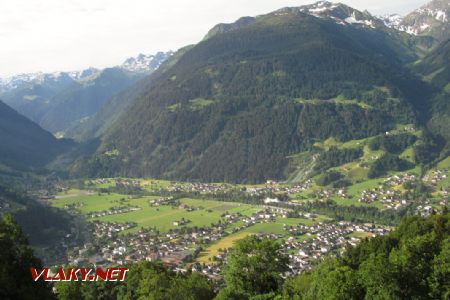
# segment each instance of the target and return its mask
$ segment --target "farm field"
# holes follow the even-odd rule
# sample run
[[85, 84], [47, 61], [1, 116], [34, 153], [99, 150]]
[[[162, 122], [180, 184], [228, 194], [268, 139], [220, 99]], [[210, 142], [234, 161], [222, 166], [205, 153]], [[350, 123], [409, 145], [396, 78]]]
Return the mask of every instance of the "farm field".
[[121, 223], [130, 222], [136, 222], [138, 226], [124, 231], [123, 233], [138, 231], [142, 227], [155, 228], [163, 233], [178, 227], [172, 224], [183, 219], [191, 221], [185, 225], [188, 227], [201, 226], [209, 226], [213, 223], [218, 223], [223, 213], [240, 213], [243, 215], [251, 215], [260, 210], [255, 206], [238, 203], [193, 199], [181, 199], [179, 203], [195, 208], [195, 210], [190, 212], [180, 207], [164, 206], [153, 207], [149, 205], [149, 201], [160, 197], [149, 196], [138, 198], [133, 198], [129, 196], [111, 193], [112, 194], [92, 194], [79, 196], [77, 190], [73, 190], [66, 194], [64, 194], [65, 198], [58, 198], [52, 201], [52, 205], [56, 207], [63, 208], [68, 205], [77, 205], [80, 212], [84, 214], [91, 212], [108, 210], [114, 207], [128, 205], [141, 208], [139, 210], [94, 218], [91, 220], [99, 220], [105, 222], [117, 222]]
[[125, 195], [115, 194], [116, 193], [107, 194], [89, 193], [85, 191], [75, 190], [71, 190], [67, 193], [61, 193], [53, 200], [52, 205], [59, 208], [63, 208], [67, 205], [79, 205], [79, 210], [83, 213], [87, 213], [97, 211], [107, 210], [113, 207], [123, 205], [130, 203], [129, 197]]
[[259, 209], [253, 208], [249, 205], [232, 203], [228, 203], [208, 200], [182, 199], [181, 204], [192, 206], [196, 208], [196, 210], [189, 212], [182, 208], [167, 206], [152, 207], [143, 205], [141, 210], [98, 218], [98, 220], [108, 222], [127, 222], [132, 221], [137, 223], [137, 227], [124, 231], [124, 233], [137, 231], [142, 227], [154, 227], [160, 231], [165, 232], [171, 230], [179, 227], [172, 224], [174, 222], [183, 219], [191, 221], [184, 226], [189, 227], [198, 227], [209, 226], [213, 223], [218, 223], [221, 218], [221, 215], [227, 211], [230, 213], [235, 213], [239, 212], [243, 214], [251, 214]]

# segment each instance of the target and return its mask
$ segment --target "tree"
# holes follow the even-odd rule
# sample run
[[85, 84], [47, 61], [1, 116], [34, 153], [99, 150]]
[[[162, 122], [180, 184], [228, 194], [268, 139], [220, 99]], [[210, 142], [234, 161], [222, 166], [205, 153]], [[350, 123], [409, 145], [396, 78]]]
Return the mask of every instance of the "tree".
[[215, 294], [213, 284], [201, 275], [197, 273], [177, 274], [165, 268], [162, 263], [144, 262], [133, 264], [125, 281], [119, 288], [118, 299], [154, 299], [175, 300], [179, 299], [194, 300], [212, 300]]
[[48, 283], [41, 280], [34, 282], [30, 273], [30, 267], [41, 269], [42, 265], [39, 259], [35, 257], [31, 248], [29, 247], [27, 239], [18, 224], [13, 220], [12, 216], [8, 214], [3, 217], [0, 222], [0, 299], [53, 299], [54, 295], [52, 294], [51, 287]]
[[362, 294], [362, 288], [358, 281], [356, 272], [347, 266], [341, 266], [336, 258], [328, 258], [320, 264], [313, 274], [312, 279], [312, 283], [310, 286], [309, 290], [305, 295], [304, 299], [343, 299], [360, 299]]
[[284, 255], [280, 253], [280, 245], [275, 241], [267, 239], [260, 239], [254, 236], [252, 236], [237, 242], [229, 257], [227, 266], [224, 271], [224, 277], [228, 291], [233, 294], [243, 296], [246, 298], [257, 295], [265, 294], [279, 290], [283, 281], [281, 276], [287, 269], [288, 258]]
[[214, 295], [214, 285], [203, 276], [197, 273], [193, 273], [186, 276], [177, 275], [173, 280], [172, 279], [171, 288], [168, 293], [166, 299], [179, 299], [180, 295], [182, 295], [182, 298], [186, 300], [204, 300], [213, 299]]
[[302, 299], [310, 288], [313, 280], [310, 272], [305, 272], [293, 278], [287, 279], [283, 286], [282, 294], [284, 298], [289, 299], [298, 300]]
[[440, 254], [434, 258], [432, 268], [432, 274], [429, 280], [431, 287], [431, 291], [430, 296], [436, 299], [449, 299], [450, 297], [450, 242], [450, 238], [447, 238], [443, 243], [443, 248]]
[[318, 264], [310, 273], [302, 274], [295, 278], [287, 281], [283, 288], [283, 296], [288, 299], [448, 299], [450, 292], [450, 245], [449, 241], [450, 225], [450, 214], [446, 213], [442, 215], [434, 215], [426, 219], [419, 217], [410, 217], [403, 219], [397, 230], [387, 235], [364, 240], [356, 247], [348, 249], [341, 258], [328, 258]]

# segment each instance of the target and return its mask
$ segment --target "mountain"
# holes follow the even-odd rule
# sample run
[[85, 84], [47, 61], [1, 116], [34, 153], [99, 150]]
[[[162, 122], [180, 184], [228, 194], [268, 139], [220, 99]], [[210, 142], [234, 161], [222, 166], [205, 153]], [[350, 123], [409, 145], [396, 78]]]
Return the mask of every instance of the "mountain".
[[54, 134], [58, 133], [63, 134], [69, 128], [74, 126], [78, 123], [83, 122], [98, 111], [101, 106], [113, 95], [125, 89], [157, 69], [166, 58], [172, 56], [171, 52], [159, 52], [154, 55], [145, 55], [141, 54], [137, 57], [127, 59], [122, 65], [101, 70], [91, 68], [77, 72], [60, 72], [49, 74], [24, 74], [0, 80], [0, 96], [6, 103]]
[[11, 166], [20, 169], [25, 169], [42, 168], [59, 154], [67, 150], [71, 147], [71, 142], [66, 140], [57, 140], [54, 136], [23, 116], [18, 113], [4, 103], [0, 101], [0, 141], [0, 164]]
[[154, 71], [159, 68], [162, 63], [171, 56], [174, 54], [171, 50], [167, 52], [159, 52], [154, 55], [146, 55], [141, 53], [136, 57], [128, 58], [119, 68], [132, 72], [141, 72], [150, 73]]
[[[286, 7], [272, 13], [279, 16], [300, 13], [307, 14], [319, 18], [331, 20], [341, 25], [356, 24], [363, 26], [375, 27], [375, 26], [379, 27], [383, 25], [379, 18], [373, 17], [368, 11], [361, 12], [341, 3], [334, 3], [326, 1], [320, 1], [313, 4], [299, 7]], [[255, 17], [243, 17], [233, 23], [229, 24], [221, 23], [212, 28], [205, 37], [205, 40], [217, 34], [225, 33], [245, 27], [257, 21]]]
[[97, 69], [92, 68], [81, 71], [73, 72], [66, 72], [44, 73], [40, 72], [34, 73], [21, 74], [5, 78], [0, 78], [0, 93], [5, 93], [15, 89], [19, 89], [22, 87], [30, 86], [34, 84], [39, 85], [54, 87], [64, 86], [64, 85], [83, 78], [89, 76], [98, 71]]
[[434, 0], [409, 14], [403, 18], [400, 18], [397, 14], [382, 18], [384, 22], [388, 25], [413, 35], [424, 36], [430, 36], [434, 38], [439, 42], [442, 42], [450, 38], [450, 26], [449, 22], [450, 14], [450, 0]]
[[397, 14], [388, 14], [377, 17], [386, 25], [386, 26], [392, 28], [396, 28], [398, 29], [400, 25], [403, 20], [403, 18], [401, 15]]
[[169, 52], [164, 61], [157, 65], [151, 77], [148, 77], [148, 80], [139, 80], [128, 88], [114, 95], [106, 101], [96, 113], [80, 122], [74, 124], [66, 130], [66, 136], [82, 142], [97, 138], [102, 134], [115, 122], [131, 103], [137, 96], [148, 88], [150, 82], [167, 68], [176, 62], [178, 59], [189, 47], [185, 47], [175, 53]]
[[437, 132], [446, 137], [450, 141], [450, 59], [450, 40], [447, 40], [423, 58], [415, 65], [415, 69], [424, 76], [424, 79], [429, 82], [435, 88], [432, 104], [433, 117], [430, 121], [430, 127], [435, 132]]
[[130, 73], [118, 68], [108, 68], [75, 83], [58, 93], [49, 100], [51, 104], [46, 107], [45, 112], [39, 120], [39, 124], [44, 128], [54, 133], [60, 132], [64, 132], [71, 126], [77, 123], [85, 122], [87, 118], [95, 114], [110, 97], [119, 92], [125, 89], [143, 77], [143, 74]]
[[365, 26], [373, 28], [379, 27], [383, 27], [384, 25], [379, 19], [373, 16], [367, 11], [362, 12], [341, 3], [334, 3], [326, 1], [320, 1], [313, 4], [300, 7], [288, 8], [284, 8], [274, 13], [279, 15], [288, 14], [299, 12], [311, 15], [319, 18], [332, 20], [341, 25], [345, 25], [349, 24]]
[[360, 12], [344, 5], [319, 2], [312, 6], [286, 8], [251, 19], [241, 19], [235, 24], [221, 24], [210, 32], [205, 39], [181, 55], [177, 61], [155, 76], [144, 79], [146, 87], [137, 94], [127, 109], [100, 137], [100, 144], [94, 156], [78, 160], [72, 170], [76, 174], [87, 176], [110, 176], [114, 175], [147, 176], [210, 181], [259, 182], [269, 179], [284, 179], [289, 157], [311, 148], [315, 142], [332, 137], [342, 141], [370, 136], [386, 131], [398, 124], [415, 123], [426, 117], [428, 88], [403, 65], [417, 60], [415, 37], [387, 27], [382, 22], [366, 12]]

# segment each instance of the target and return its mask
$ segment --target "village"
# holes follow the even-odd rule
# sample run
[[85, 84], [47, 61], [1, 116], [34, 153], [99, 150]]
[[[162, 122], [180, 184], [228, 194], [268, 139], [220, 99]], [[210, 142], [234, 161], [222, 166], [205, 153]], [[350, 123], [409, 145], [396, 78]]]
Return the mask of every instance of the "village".
[[[125, 224], [94, 221], [93, 234], [98, 239], [79, 247], [74, 248], [68, 262], [77, 266], [81, 266], [93, 264], [98, 266], [123, 265], [143, 260], [152, 261], [160, 260], [167, 266], [174, 270], [184, 272], [188, 270], [200, 272], [216, 280], [221, 279], [220, 270], [222, 265], [226, 262], [229, 249], [221, 249], [220, 253], [210, 258], [208, 263], [199, 263], [197, 259], [208, 246], [231, 234], [235, 234], [258, 224], [275, 222], [279, 218], [287, 218], [287, 210], [282, 208], [269, 207], [251, 216], [245, 216], [238, 214], [228, 214], [224, 215], [220, 224], [201, 228], [191, 227], [182, 227], [162, 233], [154, 229], [141, 228], [138, 232], [123, 235], [120, 233], [137, 225], [131, 222]], [[335, 222], [330, 220], [309, 225], [299, 224], [295, 226], [283, 224], [283, 234], [255, 234], [259, 237], [279, 240], [283, 250], [289, 257], [289, 267], [290, 271], [286, 276], [292, 276], [310, 268], [314, 260], [318, 259], [329, 253], [337, 253], [344, 250], [348, 245], [356, 245], [362, 237], [369, 237], [386, 234], [391, 228], [373, 224], [357, 224], [349, 222]], [[307, 220], [314, 220], [318, 215], [305, 213], [301, 216]], [[188, 224], [189, 220], [180, 220], [177, 226], [182, 226]], [[230, 233], [226, 230], [235, 223], [242, 223], [242, 225], [233, 227]]]
[[[49, 201], [65, 201], [63, 208], [72, 214], [86, 218], [91, 239], [77, 245], [71, 242], [72, 236], [67, 236], [64, 244], [68, 254], [68, 263], [77, 266], [111, 266], [124, 265], [140, 261], [160, 261], [169, 268], [181, 272], [192, 271], [199, 272], [215, 280], [222, 280], [221, 270], [235, 241], [249, 235], [276, 240], [280, 243], [282, 250], [289, 258], [289, 271], [285, 276], [293, 276], [311, 268], [314, 262], [330, 254], [339, 255], [349, 247], [355, 246], [363, 239], [388, 234], [394, 227], [372, 222], [340, 220], [303, 210], [304, 204], [310, 202], [325, 203], [339, 198], [344, 203], [357, 203], [364, 208], [376, 206], [381, 210], [401, 211], [410, 207], [416, 215], [427, 216], [435, 212], [439, 205], [448, 207], [448, 188], [438, 185], [447, 178], [448, 170], [435, 169], [420, 179], [416, 174], [406, 172], [386, 177], [370, 187], [352, 193], [348, 187], [336, 188], [317, 186], [312, 178], [292, 185], [273, 181], [258, 185], [236, 185], [224, 183], [199, 183], [169, 182], [153, 180], [100, 178], [87, 181], [83, 190], [77, 193], [94, 198], [110, 197], [108, 209], [97, 210], [86, 207], [87, 202], [78, 197], [71, 201], [68, 187], [61, 185], [57, 187], [61, 196], [45, 195]], [[150, 208], [157, 215], [161, 213], [177, 216], [172, 218], [164, 230], [157, 226], [141, 226], [139, 221], [126, 216], [144, 212]], [[418, 182], [422, 182], [439, 196], [438, 200], [426, 197], [409, 200], [405, 192], [413, 189]], [[208, 203], [209, 199], [225, 207], [218, 220], [198, 225], [198, 217], [218, 214]], [[198, 200], [186, 201], [185, 196]], [[139, 197], [143, 197], [141, 202], [135, 202]], [[227, 239], [234, 243], [223, 243]]]

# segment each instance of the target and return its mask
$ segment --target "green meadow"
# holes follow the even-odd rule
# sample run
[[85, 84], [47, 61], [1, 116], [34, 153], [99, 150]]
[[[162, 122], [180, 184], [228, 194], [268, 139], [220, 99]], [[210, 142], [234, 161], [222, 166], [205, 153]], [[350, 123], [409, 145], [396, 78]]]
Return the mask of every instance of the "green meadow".
[[149, 197], [133, 198], [129, 196], [116, 194], [91, 194], [79, 195], [79, 191], [73, 189], [70, 193], [57, 196], [65, 198], [58, 198], [53, 201], [53, 206], [63, 208], [67, 205], [76, 204], [80, 212], [85, 214], [89, 212], [107, 210], [113, 207], [129, 205], [140, 208], [140, 210], [119, 214], [105, 216], [92, 219], [107, 222], [136, 222], [138, 226], [124, 232], [134, 232], [138, 230], [142, 227], [153, 227], [163, 232], [166, 232], [171, 229], [178, 228], [172, 223], [183, 218], [192, 221], [185, 225], [189, 227], [199, 226], [197, 227], [209, 226], [213, 223], [217, 224], [224, 213], [240, 213], [244, 215], [251, 215], [260, 210], [254, 206], [238, 203], [193, 199], [181, 199], [179, 204], [184, 204], [195, 208], [195, 210], [189, 212], [181, 207], [163, 206], [151, 207], [148, 201], [159, 197]]

